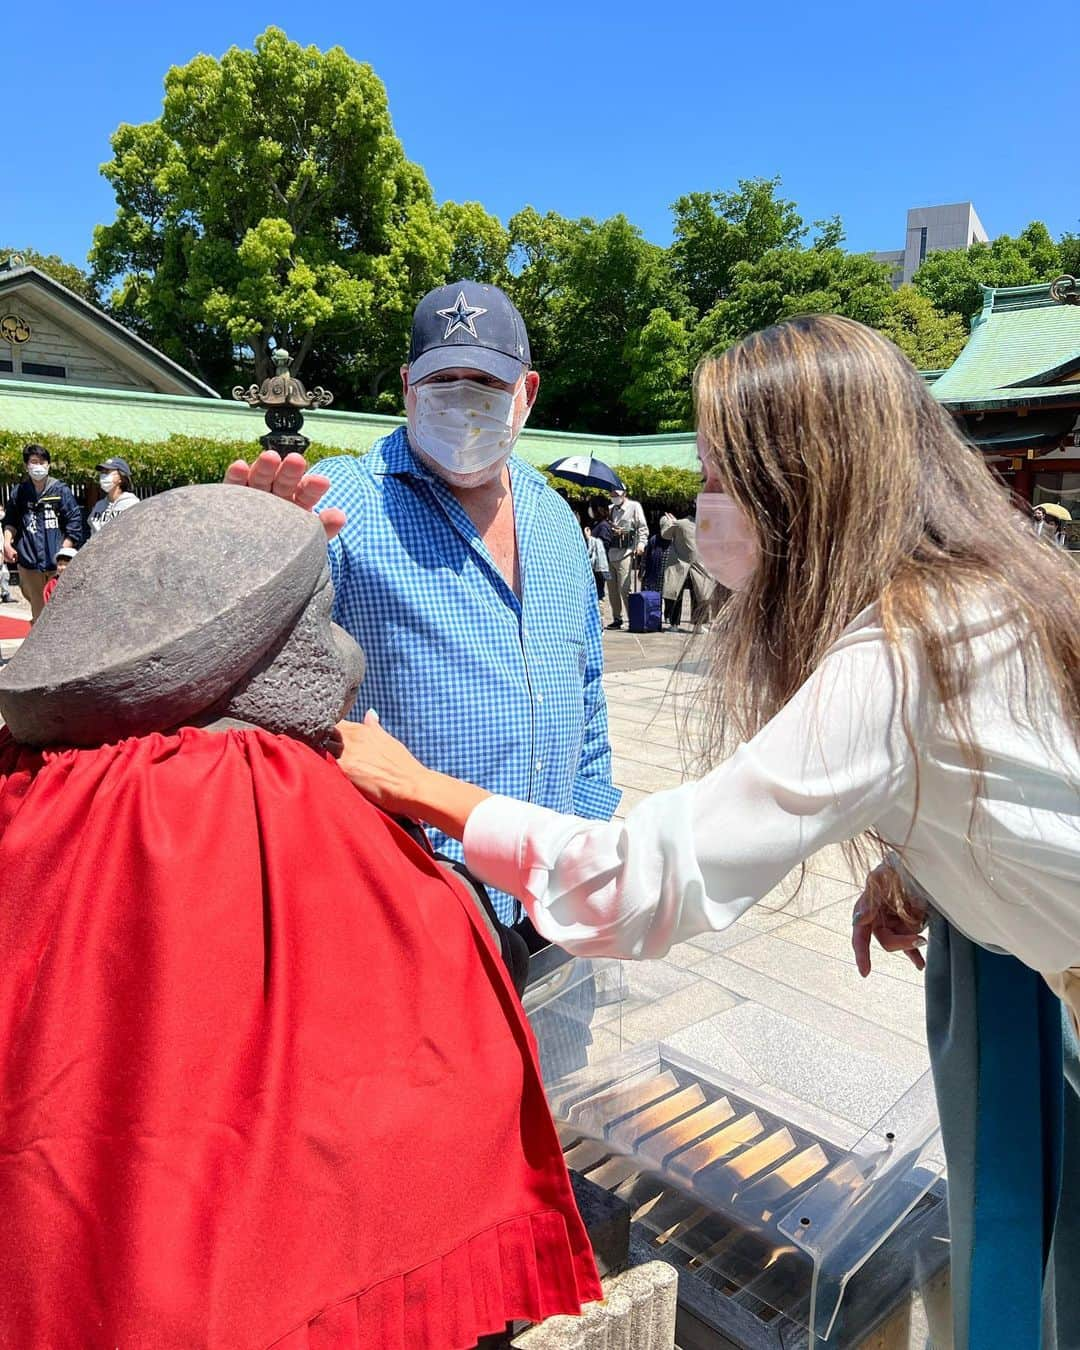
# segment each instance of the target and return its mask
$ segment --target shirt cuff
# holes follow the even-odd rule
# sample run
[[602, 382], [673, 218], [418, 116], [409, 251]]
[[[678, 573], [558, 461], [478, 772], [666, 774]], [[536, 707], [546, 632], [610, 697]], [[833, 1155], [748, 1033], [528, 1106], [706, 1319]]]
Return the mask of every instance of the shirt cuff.
[[587, 819], [610, 820], [621, 800], [622, 790], [615, 787], [609, 782], [596, 778], [578, 778], [575, 782], [573, 792], [573, 813]]
[[527, 830], [530, 815], [534, 812], [549, 814], [546, 810], [508, 797], [493, 795], [483, 801], [471, 811], [466, 823], [463, 840], [466, 867], [487, 885], [502, 890], [520, 899], [524, 883], [521, 862], [523, 838]]

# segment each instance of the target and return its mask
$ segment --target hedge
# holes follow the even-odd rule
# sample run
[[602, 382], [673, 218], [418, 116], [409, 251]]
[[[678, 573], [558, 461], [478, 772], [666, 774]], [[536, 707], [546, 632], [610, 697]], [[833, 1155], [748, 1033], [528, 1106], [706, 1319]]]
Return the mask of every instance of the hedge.
[[[29, 442], [41, 443], [50, 451], [52, 471], [76, 491], [96, 484], [98, 464], [113, 456], [122, 456], [131, 465], [133, 480], [141, 494], [158, 492], [186, 484], [221, 481], [227, 466], [236, 459], [252, 460], [255, 450], [252, 441], [227, 442], [176, 435], [164, 442], [144, 443], [103, 436], [90, 439], [0, 431], [0, 483], [13, 484], [23, 476], [22, 448]], [[618, 471], [632, 497], [641, 502], [652, 525], [665, 510], [681, 515], [691, 514], [700, 483], [699, 475], [691, 470], [642, 466], [620, 467]], [[608, 494], [578, 487], [548, 475], [548, 481], [581, 513], [592, 499], [605, 499]], [[308, 454], [309, 462], [343, 452], [339, 448], [312, 444]]]

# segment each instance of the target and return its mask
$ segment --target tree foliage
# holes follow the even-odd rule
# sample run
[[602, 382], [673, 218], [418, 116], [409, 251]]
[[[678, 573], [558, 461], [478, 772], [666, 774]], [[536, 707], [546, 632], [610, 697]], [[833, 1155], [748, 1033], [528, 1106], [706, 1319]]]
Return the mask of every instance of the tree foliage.
[[32, 266], [51, 277], [82, 298], [96, 305], [100, 305], [100, 296], [93, 278], [83, 269], [53, 254], [43, 254], [32, 248], [12, 248], [0, 247], [0, 260], [6, 260], [14, 256], [20, 257], [25, 265]]
[[1075, 247], [1075, 236], [1065, 236], [1060, 244], [1055, 242], [1042, 222], [1032, 222], [1016, 237], [1003, 235], [987, 244], [976, 242], [967, 250], [949, 250], [929, 254], [913, 278], [912, 285], [942, 313], [958, 315], [968, 321], [982, 310], [982, 286], [1001, 287], [1020, 286], [1050, 281], [1068, 267], [1080, 250]]
[[219, 59], [204, 55], [167, 72], [162, 116], [151, 123], [121, 126], [112, 138], [113, 157], [102, 169], [117, 194], [116, 219], [95, 232], [90, 279], [54, 257], [38, 263], [91, 300], [105, 287], [117, 317], [218, 388], [269, 374], [272, 348], [287, 345], [306, 381], [331, 386], [341, 407], [400, 412], [397, 368], [406, 355], [411, 312], [426, 289], [465, 277], [505, 287], [522, 311], [542, 381], [535, 424], [582, 431], [654, 432], [690, 426], [692, 369], [701, 356], [792, 315], [819, 311], [846, 315], [883, 331], [921, 368], [945, 368], [960, 351], [983, 285], [1022, 285], [1080, 271], [1080, 234], [1054, 240], [1040, 222], [970, 251], [930, 254], [910, 285], [893, 292], [885, 265], [846, 250], [839, 217], [807, 223], [776, 177], [742, 178], [733, 189], [688, 192], [673, 203], [671, 246], [657, 247], [626, 217], [572, 219], [526, 206], [505, 224], [476, 201], [436, 203], [422, 169], [408, 160], [394, 132], [384, 88], [372, 69], [335, 48], [325, 52], [293, 43], [277, 28], [268, 28], [249, 49], [232, 48]]
[[204, 55], [167, 72], [162, 117], [140, 126], [122, 125], [112, 138], [113, 159], [102, 168], [118, 198], [116, 221], [96, 230], [91, 257], [97, 282], [116, 285], [113, 301], [117, 315], [219, 386], [231, 379], [238, 350], [251, 350], [259, 380], [270, 373], [273, 346], [288, 346], [297, 372], [310, 360], [319, 375], [339, 370], [354, 395], [372, 394], [398, 363], [416, 299], [445, 275], [452, 248], [422, 169], [408, 161], [394, 133], [384, 88], [371, 67], [356, 62], [341, 49], [303, 48], [272, 27], [255, 40], [254, 50], [232, 48], [219, 59]]

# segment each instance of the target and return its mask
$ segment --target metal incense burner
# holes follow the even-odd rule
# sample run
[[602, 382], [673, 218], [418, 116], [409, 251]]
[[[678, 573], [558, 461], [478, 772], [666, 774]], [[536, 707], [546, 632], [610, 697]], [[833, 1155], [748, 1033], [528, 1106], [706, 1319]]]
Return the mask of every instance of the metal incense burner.
[[263, 409], [268, 432], [259, 439], [262, 446], [283, 458], [290, 453], [305, 453], [311, 441], [302, 434], [304, 411], [326, 407], [333, 402], [333, 393], [319, 386], [309, 393], [300, 380], [290, 373], [291, 355], [286, 349], [278, 348], [271, 354], [276, 371], [260, 385], [253, 384], [246, 389], [238, 385], [232, 390], [234, 399], [248, 403], [254, 409]]

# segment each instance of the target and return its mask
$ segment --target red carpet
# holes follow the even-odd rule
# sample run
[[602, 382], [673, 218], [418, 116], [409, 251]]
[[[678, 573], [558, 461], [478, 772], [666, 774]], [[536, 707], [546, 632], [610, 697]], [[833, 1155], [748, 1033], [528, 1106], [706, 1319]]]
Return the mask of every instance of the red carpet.
[[31, 625], [28, 620], [0, 616], [0, 640], [6, 639], [23, 638], [29, 633]]

